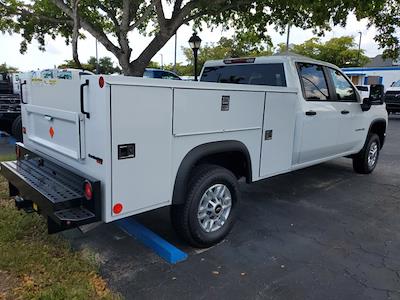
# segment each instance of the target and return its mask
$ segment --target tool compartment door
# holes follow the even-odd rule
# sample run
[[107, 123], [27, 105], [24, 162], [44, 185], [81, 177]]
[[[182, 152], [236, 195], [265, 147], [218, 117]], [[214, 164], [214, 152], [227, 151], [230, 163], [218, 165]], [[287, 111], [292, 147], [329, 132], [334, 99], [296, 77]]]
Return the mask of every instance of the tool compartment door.
[[84, 138], [84, 119], [80, 111], [79, 95], [80, 79], [77, 78], [73, 80], [49, 79], [51, 80], [37, 79], [32, 79], [30, 89], [24, 92], [24, 99], [26, 103], [22, 105], [22, 112], [23, 125], [26, 131], [24, 135], [24, 143], [29, 144], [38, 149], [44, 148], [48, 151], [59, 153], [67, 157], [77, 160], [83, 159], [85, 156], [83, 144]]
[[83, 133], [83, 117], [78, 113], [64, 111], [31, 105], [25, 105], [27, 120], [27, 136], [29, 140], [34, 143], [65, 155], [75, 159], [80, 159], [84, 157], [83, 149], [81, 149], [81, 140]]
[[261, 160], [260, 169], [260, 177], [272, 176], [286, 171], [290, 170], [292, 163], [294, 140], [294, 136], [296, 116], [296, 111], [298, 103], [298, 98], [296, 93], [275, 92], [267, 92], [265, 102], [264, 120], [262, 142]]
[[[112, 206], [118, 203], [122, 204], [123, 210], [118, 216], [138, 213], [169, 204], [171, 200], [171, 162], [172, 154], [171, 150], [172, 144], [172, 106], [173, 90], [169, 88], [121, 85], [111, 85], [111, 107], [112, 171]], [[112, 216], [117, 216], [114, 212]]]

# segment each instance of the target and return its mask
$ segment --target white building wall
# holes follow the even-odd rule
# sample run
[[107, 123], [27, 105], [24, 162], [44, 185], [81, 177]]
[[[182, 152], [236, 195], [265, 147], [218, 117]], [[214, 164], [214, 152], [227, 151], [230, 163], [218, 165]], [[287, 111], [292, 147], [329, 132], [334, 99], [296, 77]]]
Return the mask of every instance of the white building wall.
[[359, 76], [359, 81], [356, 85], [365, 85], [365, 78], [369, 76], [377, 76], [382, 77], [382, 83], [385, 87], [385, 91], [394, 81], [400, 80], [400, 67], [374, 68], [343, 68], [342, 71], [350, 78], [352, 74]]

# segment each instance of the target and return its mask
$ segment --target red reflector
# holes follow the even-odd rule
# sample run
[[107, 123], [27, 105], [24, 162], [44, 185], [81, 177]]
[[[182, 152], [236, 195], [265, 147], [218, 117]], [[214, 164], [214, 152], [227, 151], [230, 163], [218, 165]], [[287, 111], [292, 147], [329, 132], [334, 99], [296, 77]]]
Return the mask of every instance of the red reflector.
[[113, 211], [116, 215], [117, 214], [121, 213], [123, 209], [123, 205], [120, 203], [118, 203], [114, 205], [113, 207]]
[[105, 83], [104, 77], [102, 76], [100, 76], [99, 79], [99, 84], [100, 88], [103, 88]]
[[84, 189], [84, 195], [87, 200], [91, 200], [93, 196], [92, 186], [90, 182], [86, 181], [85, 180]]
[[20, 158], [21, 153], [20, 148], [17, 144], [15, 149], [16, 155], [17, 156], [15, 157]]
[[22, 130], [23, 134], [26, 134], [26, 128], [24, 127], [22, 127]]
[[239, 58], [237, 59], [226, 59], [223, 61], [225, 64], [229, 64], [244, 63], [254, 63], [255, 59], [256, 58]]

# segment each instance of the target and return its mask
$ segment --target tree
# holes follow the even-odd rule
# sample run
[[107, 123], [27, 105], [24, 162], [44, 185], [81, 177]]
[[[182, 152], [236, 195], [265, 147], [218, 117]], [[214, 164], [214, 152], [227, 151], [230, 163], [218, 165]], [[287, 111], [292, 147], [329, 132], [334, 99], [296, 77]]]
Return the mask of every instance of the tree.
[[5, 63], [1, 64], [0, 65], [0, 73], [13, 73], [18, 72], [18, 68], [10, 66]]
[[[75, 60], [65, 60], [63, 64], [59, 65], [58, 68], [79, 68], [91, 71], [92, 72], [96, 72], [96, 58], [91, 56], [87, 62], [88, 63], [80, 64], [80, 67]], [[108, 74], [121, 73], [121, 71], [119, 67], [114, 67], [114, 63], [113, 63], [111, 58], [109, 57], [103, 57], [99, 59], [99, 73], [102, 74]]]
[[[264, 56], [272, 54], [272, 44], [268, 39], [267, 47], [257, 39], [248, 36], [242, 35], [240, 38], [236, 36], [232, 38], [227, 38], [223, 37], [215, 44], [207, 44], [201, 48], [199, 52], [198, 57], [199, 73], [203, 65], [207, 60], [215, 60], [227, 58], [241, 57], [252, 56]], [[194, 62], [193, 52], [191, 48], [185, 48], [184, 46], [183, 51], [187, 62], [189, 66], [190, 73], [187, 75], [193, 75], [193, 60]]]
[[[342, 36], [344, 37], [333, 38], [325, 42], [321, 42], [320, 38], [312, 38], [301, 44], [290, 45], [289, 50], [291, 52], [302, 55], [319, 60], [326, 61], [336, 65], [340, 67], [361, 66], [365, 65], [369, 61], [368, 57], [364, 55], [364, 51], [362, 48], [359, 52], [357, 45], [354, 41], [354, 37], [350, 36]], [[277, 48], [277, 53], [282, 53], [286, 52], [286, 44], [279, 44]]]
[[[222, 26], [226, 29], [233, 28], [240, 38], [241, 34], [257, 37], [261, 40], [267, 37], [267, 25], [273, 25], [282, 33], [288, 23], [303, 29], [314, 28], [319, 34], [329, 29], [331, 25], [345, 25], [347, 16], [352, 11], [358, 19], [368, 18], [369, 24], [377, 26], [378, 34], [375, 38], [381, 47], [385, 48], [385, 54], [397, 57], [400, 51], [399, 39], [396, 35], [400, 24], [400, 2], [395, 0], [353, 1], [331, 0], [256, 0], [215, 0], [211, 2], [206, 0], [88, 0], [38, 0], [34, 1], [18, 0], [0, 0], [0, 30], [21, 34], [24, 39], [21, 45], [21, 52], [26, 51], [27, 45], [34, 39], [38, 40], [41, 49], [44, 49], [46, 38], [54, 38], [58, 35], [63, 36], [68, 43], [82, 35], [81, 29], [89, 33], [114, 54], [126, 75], [140, 76], [155, 54], [160, 50], [182, 25], [194, 21], [194, 25], [200, 29], [204, 24], [209, 27]], [[129, 41], [128, 34], [133, 31], [152, 36], [151, 41], [135, 59], [131, 57], [134, 41]]]

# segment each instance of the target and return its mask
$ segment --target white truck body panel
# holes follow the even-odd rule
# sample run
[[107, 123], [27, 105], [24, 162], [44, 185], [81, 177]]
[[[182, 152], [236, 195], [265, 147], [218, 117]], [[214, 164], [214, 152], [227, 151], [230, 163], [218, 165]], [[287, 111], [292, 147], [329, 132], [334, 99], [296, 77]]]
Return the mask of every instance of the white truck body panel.
[[[193, 149], [206, 143], [222, 141], [238, 141], [246, 147], [250, 156], [252, 182], [345, 155], [357, 153], [363, 146], [371, 121], [377, 118], [388, 119], [383, 105], [362, 113], [359, 103], [312, 102], [304, 100], [295, 65], [296, 59], [292, 58], [273, 57], [259, 61], [283, 62], [285, 68], [287, 87], [224, 84], [136, 78], [121, 76], [102, 76], [105, 83], [103, 88], [99, 86], [100, 75], [74, 76], [70, 79], [34, 80], [29, 79], [24, 95], [27, 103], [22, 105], [23, 126], [27, 129], [24, 135], [24, 146], [69, 169], [89, 175], [101, 181], [103, 221], [107, 222], [171, 204], [176, 176], [184, 158]], [[119, 159], [118, 147], [126, 144], [135, 144], [135, 153], [131, 158]], [[90, 84], [84, 87], [83, 97], [84, 111], [91, 113], [89, 118], [81, 112], [79, 86], [87, 80]], [[121, 214], [114, 214], [112, 208], [117, 203], [124, 205]], [[307, 118], [304, 113], [310, 110], [317, 111], [317, 116]], [[347, 109], [350, 113], [342, 117], [339, 111]]]

